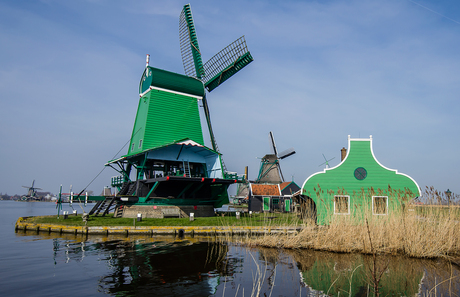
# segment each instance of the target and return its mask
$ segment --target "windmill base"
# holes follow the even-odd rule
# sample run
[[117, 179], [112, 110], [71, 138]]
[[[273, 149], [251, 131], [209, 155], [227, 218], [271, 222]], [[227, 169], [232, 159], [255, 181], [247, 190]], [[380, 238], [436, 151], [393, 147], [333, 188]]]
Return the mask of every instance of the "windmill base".
[[171, 217], [182, 218], [186, 218], [190, 217], [190, 213], [193, 213], [195, 217], [210, 217], [215, 216], [214, 206], [205, 205], [203, 206], [162, 206], [140, 205], [124, 205], [122, 209], [117, 209], [116, 212], [122, 212], [121, 217], [126, 218], [137, 218], [139, 213], [142, 215], [142, 218], [162, 218]]

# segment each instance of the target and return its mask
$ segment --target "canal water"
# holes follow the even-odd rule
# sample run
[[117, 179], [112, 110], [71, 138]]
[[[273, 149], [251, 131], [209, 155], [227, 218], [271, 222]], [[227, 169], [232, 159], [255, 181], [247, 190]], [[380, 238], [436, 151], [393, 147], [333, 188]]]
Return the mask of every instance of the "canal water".
[[[128, 237], [104, 236], [92, 236], [14, 231], [14, 224], [18, 217], [57, 214], [54, 203], [0, 201], [0, 268], [0, 296], [101, 296], [105, 295], [122, 296], [327, 296], [373, 296], [376, 282], [381, 296], [460, 296], [460, 268], [442, 260], [423, 260], [398, 257], [374, 257], [355, 254], [341, 254], [309, 251], [249, 248], [214, 238], [199, 237], [175, 238], [171, 236], [155, 237], [132, 236]], [[81, 213], [82, 209], [74, 203], [74, 209]], [[72, 213], [70, 206], [65, 204], [64, 209]]]

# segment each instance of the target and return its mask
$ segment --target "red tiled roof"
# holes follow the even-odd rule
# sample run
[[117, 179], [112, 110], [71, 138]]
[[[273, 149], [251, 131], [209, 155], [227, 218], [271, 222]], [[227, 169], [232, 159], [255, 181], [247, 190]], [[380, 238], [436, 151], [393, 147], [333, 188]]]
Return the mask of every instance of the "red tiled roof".
[[276, 196], [280, 196], [280, 192], [279, 187], [278, 185], [273, 185], [255, 184], [251, 184], [252, 194], [253, 195], [265, 195]]
[[280, 189], [282, 189], [282, 190], [288, 186], [291, 182], [284, 182], [280, 184]]

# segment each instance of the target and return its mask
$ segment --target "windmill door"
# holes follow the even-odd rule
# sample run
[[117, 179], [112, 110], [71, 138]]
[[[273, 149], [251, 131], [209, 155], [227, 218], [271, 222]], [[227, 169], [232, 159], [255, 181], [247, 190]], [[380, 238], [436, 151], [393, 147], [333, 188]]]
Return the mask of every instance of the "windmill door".
[[286, 212], [290, 212], [291, 204], [291, 199], [285, 199], [284, 204], [285, 202], [285, 210]]
[[270, 197], [263, 197], [263, 211], [270, 211]]

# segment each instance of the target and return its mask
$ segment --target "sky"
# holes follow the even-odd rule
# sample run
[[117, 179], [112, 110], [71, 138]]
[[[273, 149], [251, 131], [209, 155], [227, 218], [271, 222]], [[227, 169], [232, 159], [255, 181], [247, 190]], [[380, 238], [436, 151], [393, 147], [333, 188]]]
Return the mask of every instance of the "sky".
[[[279, 152], [294, 146], [297, 153], [280, 161], [285, 180], [293, 180], [300, 186], [312, 174], [324, 169], [323, 153], [333, 167], [340, 163], [340, 150], [348, 145], [348, 138], [367, 138], [372, 135], [374, 153], [380, 164], [411, 176], [423, 190], [427, 186], [459, 193], [460, 161], [460, 1], [407, 0], [235, 1], [190, 1], [203, 62], [244, 34], [254, 61], [207, 96], [216, 140], [228, 170], [242, 174], [248, 165], [250, 180], [257, 177], [261, 157], [270, 152], [269, 131], [273, 132]], [[27, 194], [23, 187], [32, 184], [56, 194], [60, 186], [78, 192], [85, 188], [99, 194], [117, 172], [103, 164], [126, 153], [139, 100], [138, 87], [145, 65], [145, 55], [150, 54], [150, 66], [184, 74], [179, 45], [179, 16], [185, 1], [56, 0], [18, 1], [0, 1], [0, 192], [10, 194]]]

